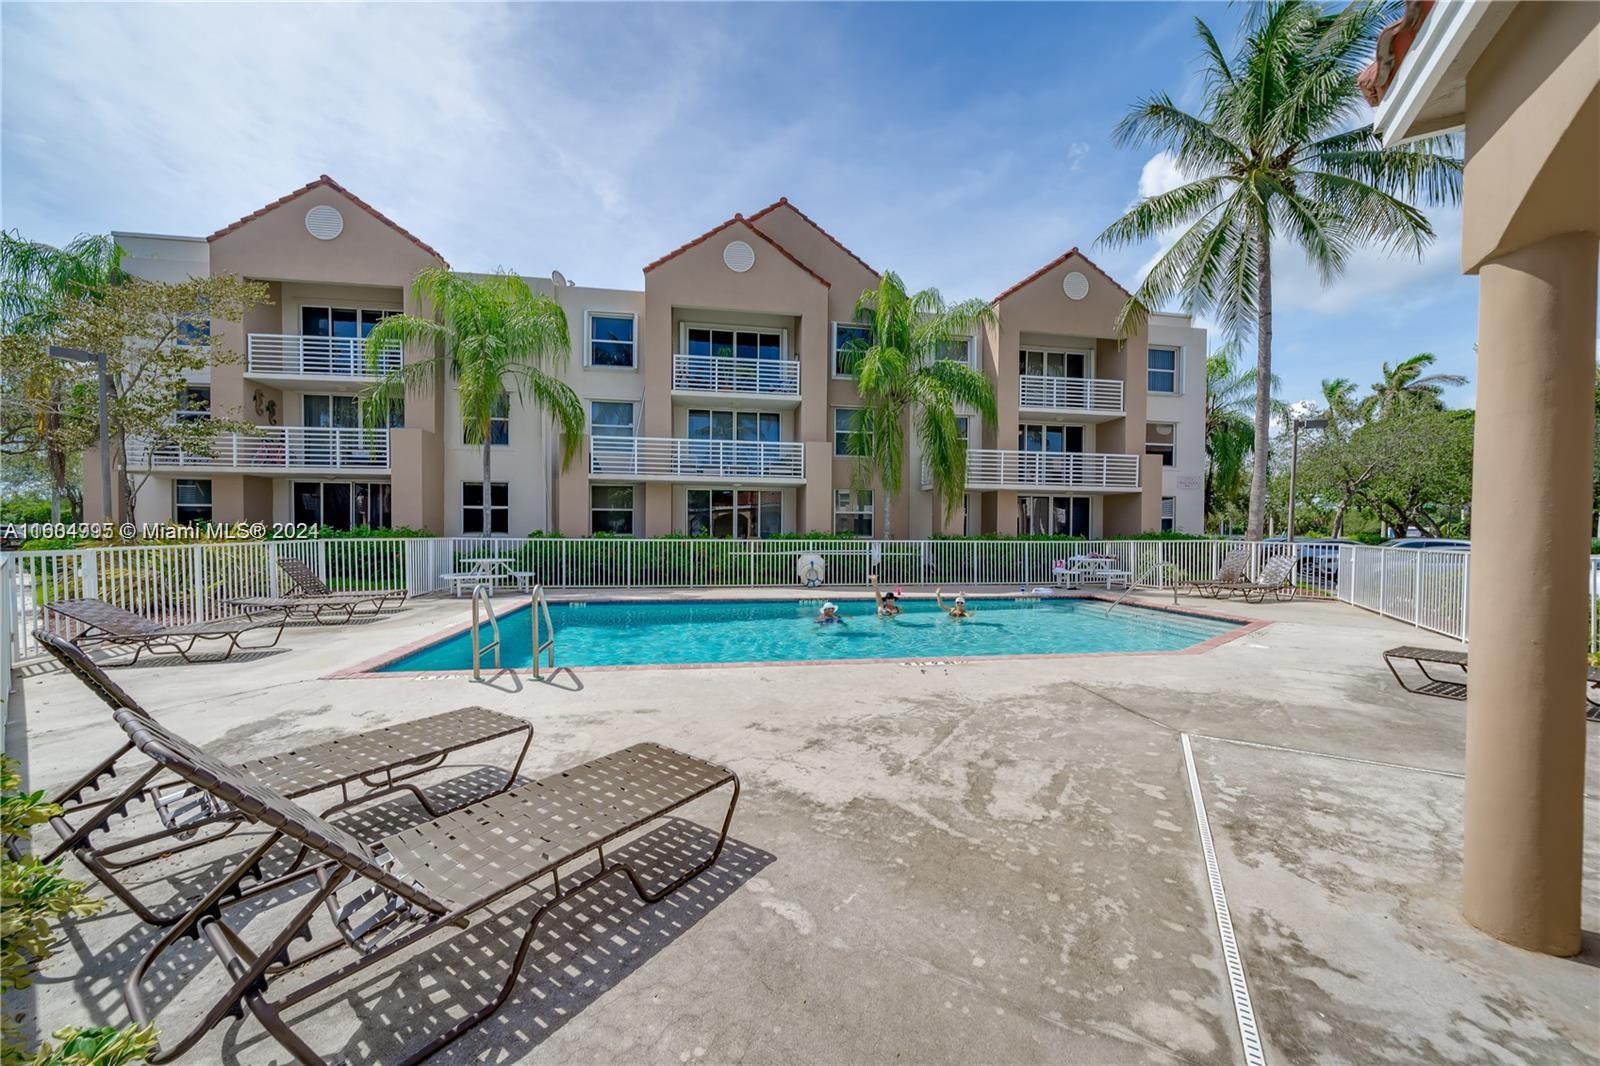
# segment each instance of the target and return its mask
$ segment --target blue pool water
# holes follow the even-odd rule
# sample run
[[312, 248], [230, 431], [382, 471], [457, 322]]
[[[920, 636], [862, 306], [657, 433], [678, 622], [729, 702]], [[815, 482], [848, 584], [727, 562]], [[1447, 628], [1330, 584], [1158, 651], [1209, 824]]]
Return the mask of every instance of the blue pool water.
[[[951, 620], [930, 601], [907, 601], [902, 616], [878, 619], [871, 601], [840, 602], [843, 624], [819, 625], [815, 620], [822, 601], [595, 602], [551, 605], [556, 634], [556, 662], [561, 666], [666, 665], [868, 659], [935, 659], [1049, 653], [1176, 651], [1188, 648], [1236, 628], [1229, 622], [1123, 605], [1109, 615], [1103, 600], [974, 599], [970, 619]], [[382, 671], [470, 670], [471, 634], [465, 631], [378, 667]], [[499, 619], [504, 667], [525, 668], [531, 664], [530, 611], [524, 607]]]

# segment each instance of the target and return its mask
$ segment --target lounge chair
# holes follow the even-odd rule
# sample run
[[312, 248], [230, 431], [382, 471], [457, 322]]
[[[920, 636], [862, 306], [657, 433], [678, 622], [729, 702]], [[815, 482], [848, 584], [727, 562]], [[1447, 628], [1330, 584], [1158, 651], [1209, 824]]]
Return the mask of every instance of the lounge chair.
[[1229, 593], [1241, 596], [1247, 603], [1263, 603], [1269, 594], [1281, 602], [1293, 600], [1299, 591], [1294, 578], [1298, 560], [1295, 553], [1291, 551], [1275, 555], [1263, 565], [1257, 578], [1253, 581], [1244, 581], [1225, 589]]
[[[301, 1062], [324, 1062], [280, 1013], [436, 933], [458, 927], [506, 896], [533, 888], [545, 876], [551, 876], [553, 892], [532, 915], [501, 988], [489, 1002], [410, 1053], [407, 1064], [426, 1060], [498, 1010], [509, 998], [544, 915], [556, 905], [621, 871], [642, 899], [653, 904], [712, 866], [721, 854], [739, 795], [739, 778], [730, 770], [655, 744], [637, 744], [368, 844], [298, 805], [257, 778], [221, 763], [154, 722], [123, 708], [114, 715], [135, 746], [159, 765], [268, 831], [263, 842], [157, 942], [130, 972], [123, 988], [128, 1007], [139, 1025], [153, 1022], [141, 985], [158, 958], [187, 935], [204, 935], [230, 979], [188, 1027], [176, 1018], [162, 1022], [163, 1045], [151, 1061], [170, 1061], [191, 1048], [229, 1015], [249, 1010], [289, 1053]], [[652, 893], [631, 864], [607, 858], [604, 846], [726, 785], [732, 793], [711, 855]], [[253, 867], [283, 838], [315, 854], [310, 865], [284, 878], [243, 889]], [[233, 907], [285, 889], [277, 905], [289, 913], [285, 922], [269, 921], [270, 936], [251, 912], [234, 919]], [[269, 1000], [273, 986], [315, 959], [323, 972]], [[300, 947], [325, 907], [339, 935]], [[593, 855], [597, 868], [562, 885], [561, 867]]]
[[[244, 824], [237, 812], [214, 805], [206, 795], [169, 776], [159, 780], [160, 767], [134, 767], [138, 772], [114, 794], [94, 795], [131, 767], [118, 765], [133, 751], [132, 743], [124, 745], [51, 800], [64, 808], [49, 824], [62, 842], [43, 857], [49, 862], [69, 852], [145, 922], [162, 926], [179, 920], [181, 913], [157, 913], [118, 877], [122, 871], [223, 838]], [[456, 751], [523, 734], [518, 754], [498, 792], [513, 783], [532, 740], [531, 722], [475, 706], [442, 713], [242, 763], [234, 769], [271, 782], [290, 797], [302, 797], [337, 787], [339, 799], [326, 813], [400, 792], [412, 793], [431, 817], [448, 811], [411, 781], [440, 767]], [[54, 635], [39, 630], [34, 637], [66, 668], [113, 710], [122, 709], [148, 722], [156, 720], [77, 647]], [[129, 805], [146, 799], [152, 802], [163, 828], [128, 839], [112, 841], [96, 838], [127, 813]], [[128, 851], [144, 852], [129, 859]]]
[[[228, 659], [236, 649], [261, 650], [276, 646], [288, 619], [283, 611], [254, 616], [243, 614], [202, 622], [168, 626], [98, 599], [79, 598], [45, 604], [43, 610], [77, 622], [84, 627], [71, 640], [79, 648], [102, 646], [134, 649], [133, 658], [123, 665], [133, 665], [145, 650], [160, 650], [177, 654], [186, 662], [192, 662], [191, 654], [197, 642], [203, 640], [224, 640], [229, 643], [221, 658]], [[243, 634], [260, 629], [275, 629], [270, 643], [244, 647], [239, 642]]]
[[391, 605], [398, 606], [404, 603], [408, 593], [404, 590], [367, 590], [336, 592], [330, 589], [308, 564], [298, 559], [278, 557], [277, 566], [290, 580], [293, 587], [286, 599], [297, 600], [304, 604], [315, 601], [325, 605], [344, 604], [362, 605], [371, 603], [374, 614], [380, 613]]
[[[1427, 648], [1418, 646], [1401, 646], [1386, 650], [1383, 654], [1384, 662], [1403, 689], [1412, 693], [1460, 701], [1466, 700], [1468, 695], [1467, 674], [1468, 654], [1465, 650]], [[1591, 721], [1600, 721], [1600, 702], [1595, 697], [1600, 694], [1600, 667], [1592, 665], [1587, 668], [1586, 717]], [[1459, 681], [1453, 677], [1437, 677], [1426, 668], [1430, 663], [1459, 669]], [[1397, 661], [1411, 663], [1423, 679], [1419, 682], [1409, 682], [1396, 665]]]
[[1250, 555], [1250, 549], [1237, 549], [1227, 553], [1221, 561], [1214, 577], [1208, 580], [1185, 580], [1176, 583], [1175, 588], [1180, 591], [1190, 592], [1212, 598], [1216, 598], [1235, 589], [1248, 580], [1247, 571]]

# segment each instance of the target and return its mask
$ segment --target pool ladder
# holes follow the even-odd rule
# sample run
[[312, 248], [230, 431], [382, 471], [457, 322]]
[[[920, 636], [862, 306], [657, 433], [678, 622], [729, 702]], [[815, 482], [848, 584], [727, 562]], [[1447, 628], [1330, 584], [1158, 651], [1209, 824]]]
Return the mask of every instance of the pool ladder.
[[[474, 587], [471, 603], [472, 664], [474, 680], [481, 680], [482, 656], [488, 652], [493, 652], [493, 665], [497, 672], [501, 666], [501, 638], [497, 619], [492, 608], [492, 591], [486, 582]], [[532, 659], [533, 678], [541, 678], [540, 667], [541, 657], [547, 653], [549, 669], [555, 670], [555, 630], [544, 588], [540, 585], [533, 587], [530, 600]], [[486, 612], [492, 639], [486, 645], [482, 640], [481, 625]]]
[[[1107, 616], [1141, 585], [1147, 581], [1150, 577], [1172, 566], [1171, 562], [1159, 561], [1147, 566], [1137, 575], [1110, 605], [1105, 613]], [[1171, 587], [1173, 592], [1174, 604], [1178, 603], [1177, 586], [1175, 582]]]

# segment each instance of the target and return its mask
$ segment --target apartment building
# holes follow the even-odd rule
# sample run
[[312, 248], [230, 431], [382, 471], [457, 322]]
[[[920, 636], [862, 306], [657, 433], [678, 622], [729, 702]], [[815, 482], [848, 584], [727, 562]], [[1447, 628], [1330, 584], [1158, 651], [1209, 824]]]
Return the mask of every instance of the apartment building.
[[[938, 504], [913, 440], [901, 491], [891, 497], [861, 475], [845, 449], [850, 421], [861, 402], [840, 353], [867, 328], [854, 322], [854, 301], [879, 278], [874, 269], [786, 199], [731, 218], [644, 265], [640, 290], [584, 288], [555, 273], [526, 280], [564, 307], [574, 343], [566, 378], [590, 412], [588, 433], [568, 465], [550, 421], [510, 396], [493, 432], [491, 485], [482, 486], [480, 447], [466, 442], [448, 381], [408, 395], [382, 428], [360, 426], [356, 398], [371, 382], [362, 339], [385, 314], [415, 311], [408, 283], [423, 267], [448, 265], [433, 248], [325, 176], [203, 238], [117, 233], [132, 274], [166, 281], [190, 273], [231, 273], [267, 283], [272, 299], [240, 323], [213, 322], [219, 341], [243, 360], [216, 365], [189, 383], [194, 417], [221, 411], [259, 425], [258, 434], [221, 437], [208, 454], [189, 454], [161, 441], [130, 445], [130, 464], [153, 472], [138, 498], [138, 520], [303, 522], [413, 526], [449, 535], [557, 531], [569, 536], [692, 533], [740, 537], [823, 530], [893, 537], [1016, 532], [1110, 535], [1201, 527], [1206, 334], [1183, 315], [1152, 314], [1146, 331], [1119, 342], [1113, 325], [1128, 292], [1074, 248], [995, 297], [995, 320], [946, 354], [981, 369], [995, 384], [999, 418], [990, 425], [967, 412], [968, 474], [964, 503], [948, 516]], [[397, 350], [384, 356], [390, 366], [422, 355]], [[481, 507], [485, 490], [492, 508], [487, 531]]]

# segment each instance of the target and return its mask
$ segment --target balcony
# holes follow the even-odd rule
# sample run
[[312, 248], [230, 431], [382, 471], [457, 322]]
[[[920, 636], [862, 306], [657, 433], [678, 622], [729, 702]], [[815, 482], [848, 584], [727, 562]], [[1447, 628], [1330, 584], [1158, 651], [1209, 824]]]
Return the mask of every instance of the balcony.
[[274, 380], [302, 379], [318, 386], [345, 383], [355, 386], [363, 386], [375, 380], [379, 374], [398, 369], [402, 362], [401, 348], [397, 344], [381, 352], [376, 372], [368, 364], [362, 338], [265, 334], [252, 334], [247, 337], [246, 377]]
[[791, 406], [798, 404], [800, 396], [800, 365], [798, 360], [737, 358], [724, 356], [675, 354], [673, 358], [672, 390], [674, 394], [698, 398], [710, 396], [735, 396], [755, 401], [758, 406]]
[[684, 481], [741, 484], [798, 484], [804, 481], [804, 445], [799, 442], [778, 442], [629, 437], [595, 437], [590, 442], [590, 476], [641, 481]]
[[130, 467], [163, 470], [232, 471], [270, 474], [285, 473], [354, 471], [388, 473], [390, 465], [389, 430], [377, 429], [302, 427], [262, 427], [261, 435], [219, 434], [212, 442], [209, 454], [190, 452], [171, 442], [128, 441], [127, 456]]
[[[993, 449], [969, 449], [967, 456], [967, 488], [973, 490], [1016, 489], [1072, 490], [1099, 493], [1135, 492], [1140, 490], [1140, 459], [1138, 455], [1121, 454], [1037, 452]], [[931, 487], [930, 479], [924, 470], [923, 487]]]
[[1019, 408], [1026, 411], [1073, 415], [1083, 421], [1095, 422], [1124, 416], [1124, 384], [1121, 380], [1077, 378], [1045, 375], [1021, 374], [1019, 380]]

